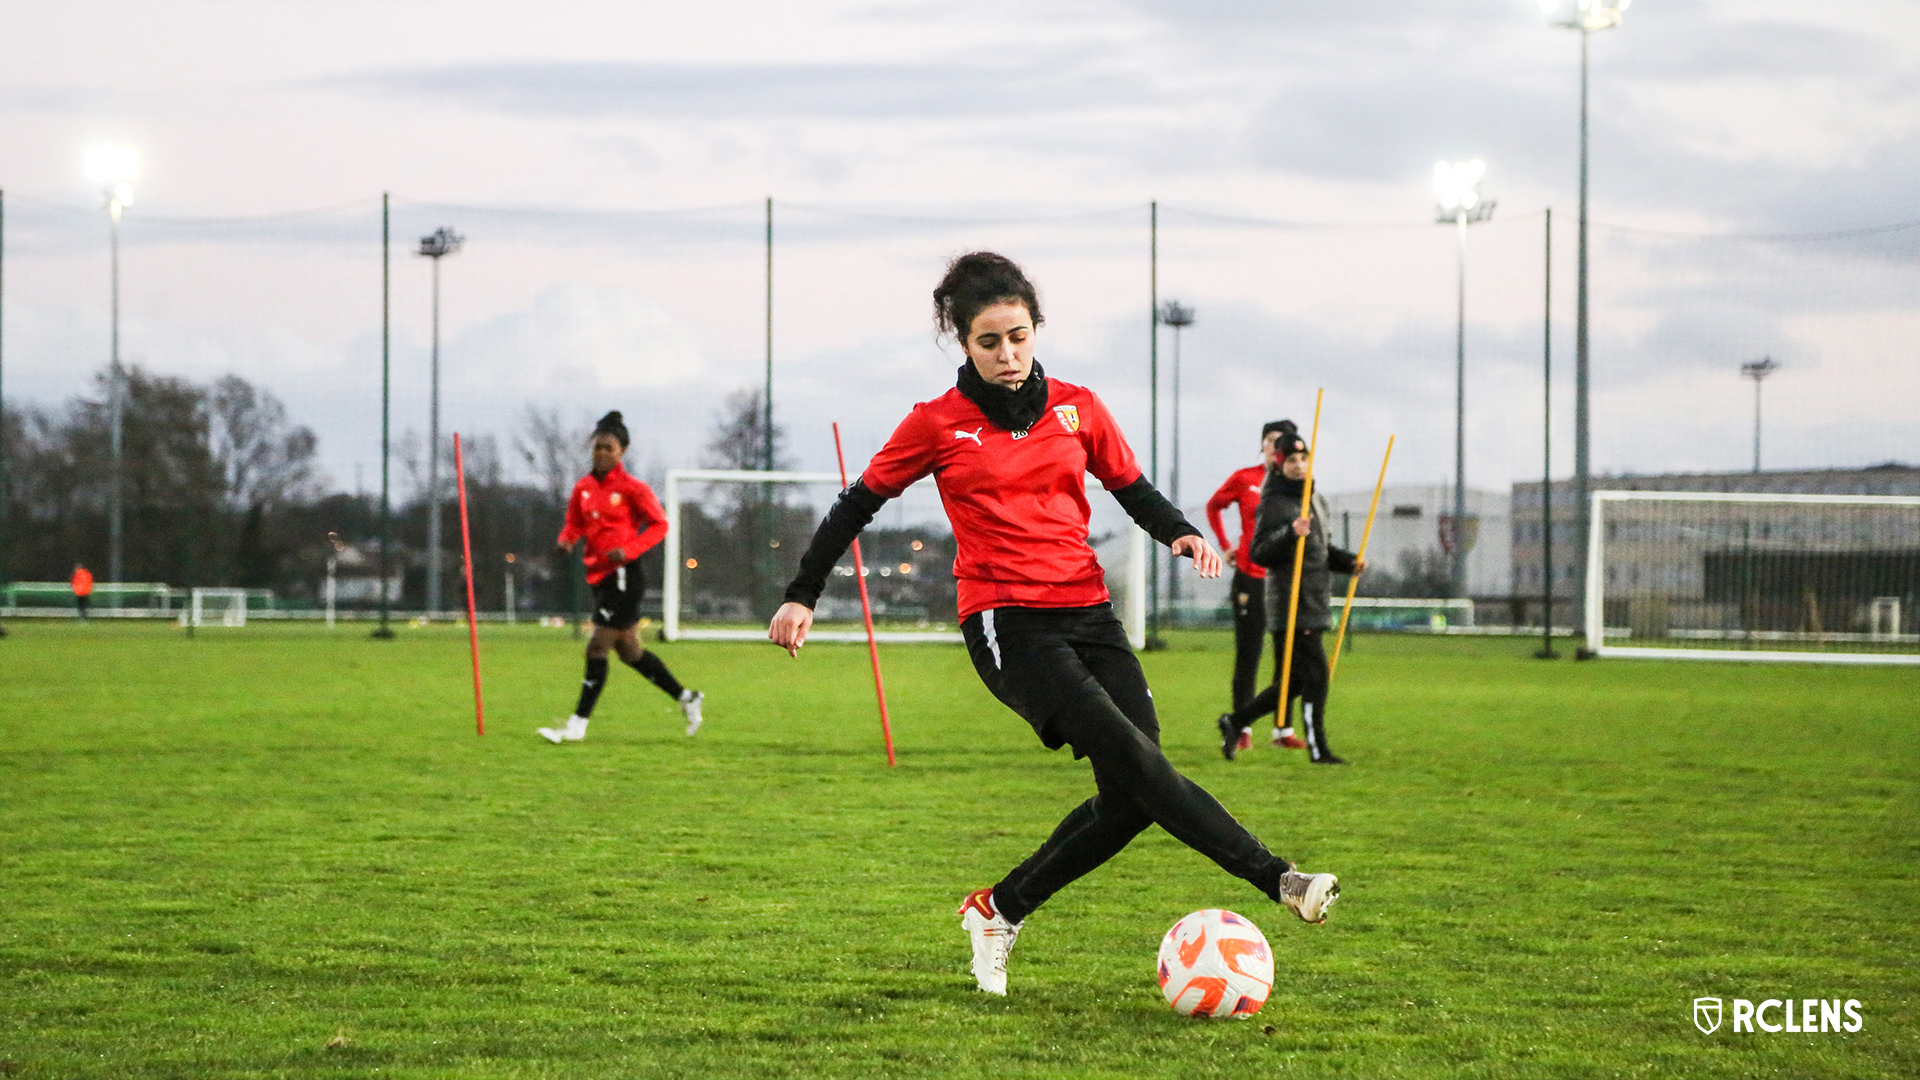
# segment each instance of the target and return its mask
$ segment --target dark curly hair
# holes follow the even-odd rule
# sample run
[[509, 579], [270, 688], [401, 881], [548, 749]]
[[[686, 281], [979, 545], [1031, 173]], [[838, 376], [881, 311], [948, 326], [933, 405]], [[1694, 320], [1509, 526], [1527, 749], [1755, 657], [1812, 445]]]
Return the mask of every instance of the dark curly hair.
[[612, 435], [620, 444], [624, 451], [630, 444], [629, 432], [619, 410], [609, 412], [599, 420], [592, 434], [592, 439], [604, 434]]
[[1036, 290], [1017, 264], [1004, 256], [992, 252], [978, 251], [959, 256], [950, 263], [945, 274], [933, 293], [936, 328], [964, 343], [975, 317], [985, 308], [1002, 303], [1019, 303], [1025, 305], [1036, 328], [1044, 322]]

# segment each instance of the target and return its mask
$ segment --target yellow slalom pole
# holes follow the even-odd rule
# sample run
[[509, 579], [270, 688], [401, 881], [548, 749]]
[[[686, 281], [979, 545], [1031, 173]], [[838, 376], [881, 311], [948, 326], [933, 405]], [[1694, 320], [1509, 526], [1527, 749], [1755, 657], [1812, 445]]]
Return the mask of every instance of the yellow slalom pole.
[[[1363, 538], [1356, 555], [1357, 560], [1364, 560], [1381, 495], [1388, 464], [1390, 460], [1395, 436], [1390, 435], [1380, 472], [1363, 532]], [[1351, 610], [1354, 602], [1359, 574], [1350, 575], [1345, 602], [1337, 631], [1336, 642], [1330, 661], [1328, 678], [1329, 688], [1340, 657]]]
[[[1283, 652], [1281, 659], [1282, 670], [1278, 684], [1278, 696], [1275, 721], [1276, 727], [1284, 727], [1288, 707], [1292, 658], [1292, 648], [1295, 637], [1300, 593], [1308, 537], [1297, 537], [1298, 542], [1293, 568]], [[1317, 449], [1317, 433], [1324, 389], [1316, 391], [1316, 404], [1309, 442], [1307, 470], [1304, 484], [1301, 515], [1312, 520], [1313, 467]]]

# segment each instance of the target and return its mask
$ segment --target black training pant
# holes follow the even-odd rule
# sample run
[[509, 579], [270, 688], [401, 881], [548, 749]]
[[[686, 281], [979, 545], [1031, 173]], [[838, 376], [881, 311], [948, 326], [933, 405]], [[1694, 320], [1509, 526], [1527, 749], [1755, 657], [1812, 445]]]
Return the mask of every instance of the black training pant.
[[1235, 638], [1235, 659], [1231, 688], [1232, 708], [1239, 709], [1253, 697], [1261, 655], [1267, 644], [1264, 580], [1250, 575], [1236, 567], [1231, 582], [1230, 600], [1232, 607]]
[[[1326, 735], [1324, 714], [1329, 690], [1329, 663], [1324, 648], [1325, 630], [1298, 629], [1295, 635], [1287, 710], [1290, 714], [1293, 699], [1300, 698], [1302, 725], [1312, 758], [1318, 760], [1331, 754]], [[1276, 666], [1273, 684], [1232, 713], [1232, 722], [1241, 728], [1249, 728], [1264, 717], [1279, 716], [1278, 701], [1280, 672]], [[1282, 655], [1285, 647], [1285, 631], [1274, 631], [1272, 637], [1276, 659]]]
[[975, 668], [992, 694], [1030, 723], [1049, 750], [1066, 745], [1091, 762], [1098, 793], [1069, 813], [1043, 845], [994, 887], [994, 907], [1010, 921], [1018, 923], [1060, 889], [1103, 864], [1153, 823], [1277, 901], [1279, 878], [1290, 864], [1271, 853], [1200, 786], [1177, 772], [1162, 753], [1150, 689], [1110, 603], [1090, 607], [1057, 609], [1008, 607], [975, 613], [961, 625]]

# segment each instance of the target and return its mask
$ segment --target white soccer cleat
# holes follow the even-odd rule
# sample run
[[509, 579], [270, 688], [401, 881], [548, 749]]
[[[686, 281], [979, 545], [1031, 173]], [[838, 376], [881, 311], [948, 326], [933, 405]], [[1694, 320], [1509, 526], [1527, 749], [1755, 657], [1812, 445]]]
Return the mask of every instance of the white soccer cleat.
[[569, 718], [562, 734], [565, 741], [582, 741], [585, 736], [589, 720], [578, 715]]
[[704, 697], [703, 692], [687, 689], [682, 692], [679, 700], [683, 714], [687, 721], [686, 735], [690, 737], [696, 735], [702, 724], [702, 704]]
[[565, 728], [539, 727], [536, 731], [540, 736], [555, 744], [559, 744], [565, 740]]
[[972, 971], [981, 991], [1004, 997], [1007, 992], [1007, 962], [1022, 925], [1010, 923], [993, 909], [991, 887], [970, 893], [959, 909], [963, 927], [970, 937], [972, 948]]
[[1336, 875], [1328, 873], [1307, 874], [1289, 868], [1281, 877], [1280, 886], [1281, 900], [1304, 921], [1311, 923], [1324, 923], [1328, 910], [1337, 899], [1340, 891]]

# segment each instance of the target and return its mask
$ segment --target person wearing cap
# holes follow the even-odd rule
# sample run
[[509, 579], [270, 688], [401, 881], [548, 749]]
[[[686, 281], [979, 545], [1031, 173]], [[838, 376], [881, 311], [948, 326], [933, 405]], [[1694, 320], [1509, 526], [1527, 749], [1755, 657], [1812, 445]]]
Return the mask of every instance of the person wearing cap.
[[[1303, 741], [1314, 764], [1345, 764], [1330, 748], [1325, 726], [1329, 671], [1323, 636], [1331, 626], [1331, 574], [1364, 572], [1366, 561], [1329, 543], [1324, 523], [1329, 509], [1317, 491], [1311, 510], [1302, 511], [1310, 448], [1293, 426], [1276, 433], [1275, 452], [1281, 466], [1269, 473], [1263, 488], [1248, 549], [1251, 560], [1269, 571], [1265, 580], [1267, 627], [1273, 638], [1276, 656], [1275, 683], [1217, 721], [1224, 756], [1230, 761], [1249, 738], [1252, 726], [1263, 716], [1279, 716], [1272, 739], [1276, 746], [1297, 746]], [[1301, 544], [1305, 543], [1285, 713], [1280, 712], [1280, 659], [1285, 655], [1293, 561]], [[1304, 740], [1296, 740], [1287, 718], [1294, 698], [1299, 698]]]
[[[1230, 686], [1232, 708], [1239, 708], [1253, 697], [1259, 662], [1268, 638], [1264, 597], [1266, 569], [1253, 562], [1249, 553], [1257, 509], [1265, 479], [1278, 460], [1275, 447], [1282, 434], [1295, 431], [1292, 421], [1279, 420], [1267, 423], [1261, 431], [1261, 463], [1234, 471], [1208, 500], [1205, 513], [1222, 550], [1233, 551], [1234, 570], [1229, 591], [1235, 636], [1235, 659]], [[1229, 506], [1239, 509], [1238, 543], [1230, 542], [1221, 516]]]
[[643, 648], [635, 631], [645, 584], [638, 558], [660, 542], [667, 532], [667, 517], [650, 487], [626, 471], [621, 460], [631, 441], [620, 411], [610, 411], [598, 423], [591, 438], [592, 471], [577, 482], [570, 497], [557, 547], [566, 554], [584, 540], [583, 560], [593, 595], [593, 634], [586, 647], [586, 672], [574, 714], [558, 726], [538, 728], [538, 734], [556, 744], [584, 740], [590, 716], [608, 679], [610, 651], [678, 702], [686, 722], [686, 735], [693, 736], [701, 726], [703, 693], [682, 686], [656, 654]]

